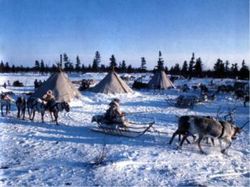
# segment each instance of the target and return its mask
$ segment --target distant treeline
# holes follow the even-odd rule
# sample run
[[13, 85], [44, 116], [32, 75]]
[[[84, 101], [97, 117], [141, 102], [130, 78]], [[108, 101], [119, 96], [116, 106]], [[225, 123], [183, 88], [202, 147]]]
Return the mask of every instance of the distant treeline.
[[[52, 73], [58, 71], [58, 69], [63, 69], [64, 71], [69, 73], [74, 72], [80, 73], [91, 72], [105, 72], [109, 71], [113, 68], [120, 73], [134, 73], [153, 72], [147, 69], [147, 63], [145, 57], [141, 57], [141, 63], [140, 67], [136, 68], [126, 64], [125, 59], [118, 63], [114, 55], [111, 56], [110, 61], [108, 65], [101, 64], [101, 58], [100, 53], [96, 50], [95, 56], [92, 63], [87, 66], [83, 65], [78, 55], [73, 63], [70, 59], [66, 53], [60, 55], [60, 60], [51, 66], [47, 65], [43, 60], [36, 60], [33, 67], [27, 67], [21, 66], [11, 65], [7, 62], [1, 61], [0, 66], [0, 72], [3, 73], [33, 72], [42, 73]], [[175, 64], [174, 66], [169, 68], [166, 66], [164, 66], [164, 61], [162, 57], [161, 51], [159, 51], [159, 57], [157, 65], [153, 71], [161, 70], [165, 70], [167, 74], [175, 75], [179, 75], [183, 76], [187, 78], [196, 77], [232, 78], [249, 79], [249, 68], [246, 64], [244, 59], [239, 66], [238, 63], [229, 63], [229, 61], [224, 61], [218, 58], [212, 69], [206, 70], [203, 69], [203, 63], [200, 57], [195, 59], [195, 55], [193, 52], [191, 59], [188, 61], [184, 61], [181, 66], [180, 63]]]

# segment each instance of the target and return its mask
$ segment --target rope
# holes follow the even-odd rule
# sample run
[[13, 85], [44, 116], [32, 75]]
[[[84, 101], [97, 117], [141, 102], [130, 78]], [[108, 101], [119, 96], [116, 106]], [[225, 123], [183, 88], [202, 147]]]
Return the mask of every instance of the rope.
[[151, 127], [153, 131], [149, 130], [149, 132], [153, 132], [159, 134], [157, 135], [164, 134], [168, 134], [168, 133], [157, 130], [156, 128], [152, 126], [153, 127]]

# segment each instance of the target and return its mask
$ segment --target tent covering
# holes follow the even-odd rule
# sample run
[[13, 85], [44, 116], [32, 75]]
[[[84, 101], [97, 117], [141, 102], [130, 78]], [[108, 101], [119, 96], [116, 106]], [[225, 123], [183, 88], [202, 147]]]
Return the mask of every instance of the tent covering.
[[163, 70], [161, 71], [157, 71], [149, 82], [148, 85], [149, 88], [154, 89], [166, 89], [174, 87], [174, 85], [167, 76], [165, 72]]
[[104, 79], [102, 80], [95, 86], [89, 91], [92, 91], [98, 93], [112, 94], [123, 93], [133, 93], [133, 91], [119, 76], [113, 69], [112, 71], [108, 73]]
[[37, 89], [35, 91], [31, 96], [32, 97], [41, 98], [48, 90], [52, 90], [55, 97], [57, 101], [63, 101], [68, 102], [72, 101], [73, 98], [79, 98], [80, 96], [80, 92], [75, 88], [73, 84], [69, 79], [66, 73], [65, 73], [61, 71], [58, 73], [56, 73], [52, 75]]

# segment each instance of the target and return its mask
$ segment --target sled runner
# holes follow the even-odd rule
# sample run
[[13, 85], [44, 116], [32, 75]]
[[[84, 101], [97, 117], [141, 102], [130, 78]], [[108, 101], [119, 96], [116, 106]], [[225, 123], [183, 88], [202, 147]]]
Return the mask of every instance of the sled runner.
[[148, 123], [145, 125], [139, 124], [141, 125], [135, 125], [135, 123], [131, 123], [133, 122], [129, 123], [132, 126], [125, 127], [123, 127], [119, 124], [112, 124], [98, 123], [98, 127], [96, 127], [92, 128], [93, 131], [107, 134], [119, 136], [131, 137], [133, 138], [138, 137], [144, 134], [152, 127], [155, 122]]

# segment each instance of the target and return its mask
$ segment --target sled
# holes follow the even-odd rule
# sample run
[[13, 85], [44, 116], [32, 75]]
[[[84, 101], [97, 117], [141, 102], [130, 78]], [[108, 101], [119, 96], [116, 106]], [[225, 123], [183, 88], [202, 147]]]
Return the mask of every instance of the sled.
[[148, 123], [143, 125], [142, 124], [138, 125], [135, 125], [137, 124], [131, 122], [129, 126], [127, 127], [120, 126], [120, 124], [111, 124], [99, 123], [97, 127], [92, 128], [93, 131], [108, 134], [118, 136], [130, 137], [133, 138], [138, 137], [144, 134], [152, 127], [155, 122]]

